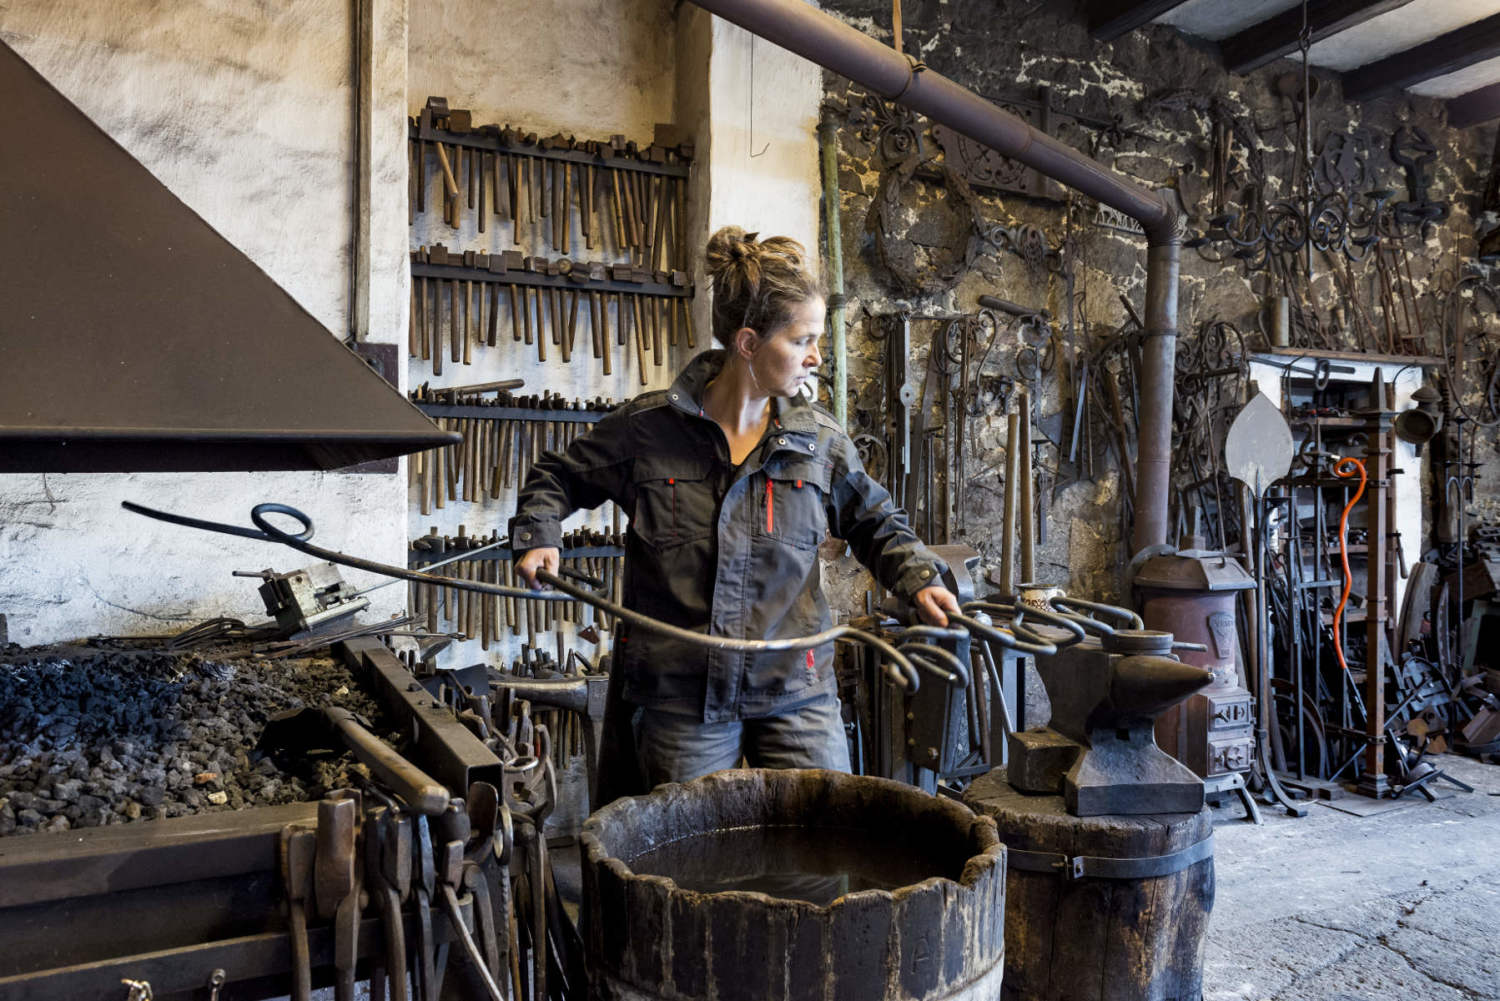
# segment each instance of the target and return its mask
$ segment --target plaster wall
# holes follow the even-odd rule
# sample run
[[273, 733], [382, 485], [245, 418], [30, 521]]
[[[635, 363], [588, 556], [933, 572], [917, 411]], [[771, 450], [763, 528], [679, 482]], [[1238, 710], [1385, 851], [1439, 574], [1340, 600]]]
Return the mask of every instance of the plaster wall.
[[545, 135], [563, 131], [585, 139], [607, 138], [614, 133], [649, 143], [655, 123], [672, 121], [676, 82], [674, 4], [664, 0], [566, 0], [542, 5], [530, 0], [410, 0], [409, 111], [416, 115], [430, 95], [447, 96], [451, 107], [473, 109], [475, 124], [498, 122]]
[[[305, 0], [296, 4], [252, 7], [202, 0], [168, 4], [135, 0], [99, 5], [76, 0], [27, 0], [0, 5], [0, 37], [334, 333], [347, 332], [350, 294], [349, 262], [353, 192], [351, 125], [351, 7], [341, 0]], [[259, 543], [163, 525], [119, 510], [123, 498], [215, 520], [247, 524], [249, 507], [266, 499], [300, 506], [314, 518], [320, 544], [395, 563], [405, 560], [403, 477], [389, 474], [220, 474], [0, 475], [0, 602], [13, 642], [36, 643], [98, 633], [130, 635], [170, 632], [208, 616], [224, 615], [257, 621], [264, 613], [253, 581], [230, 577], [231, 569], [293, 569], [308, 562], [302, 555]], [[391, 212], [372, 215], [371, 339], [401, 342], [405, 334], [404, 258], [404, 241], [391, 251]], [[389, 52], [405, 50], [405, 4], [371, 0], [373, 47], [378, 63], [374, 118], [400, 116], [400, 104], [381, 110], [394, 91], [404, 99], [404, 58], [392, 64]], [[404, 204], [403, 146], [376, 156], [372, 202]], [[405, 597], [394, 587], [377, 593], [365, 620], [398, 612]], [[347, 578], [362, 586], [369, 577], [350, 571]]]
[[[412, 0], [407, 113], [418, 116], [429, 96], [446, 96], [450, 108], [469, 109], [475, 126], [496, 123], [548, 136], [559, 132], [584, 140], [608, 140], [613, 134], [649, 146], [657, 123], [672, 124], [696, 149], [689, 179], [688, 267], [697, 291], [693, 305], [696, 342], [667, 348], [662, 365], [641, 367], [634, 353], [615, 348], [610, 377], [587, 350], [588, 307], [580, 305], [578, 345], [569, 364], [549, 345], [547, 361], [505, 337], [497, 347], [474, 346], [471, 365], [444, 363], [441, 375], [421, 358], [408, 359], [412, 385], [451, 386], [523, 378], [522, 394], [557, 393], [569, 399], [627, 400], [643, 391], [666, 387], [692, 355], [711, 346], [707, 287], [700, 251], [713, 229], [731, 223], [764, 233], [793, 235], [817, 254], [818, 186], [815, 128], [822, 73], [813, 66], [687, 4], [675, 6], [665, 0], [571, 0], [553, 5], [542, 18], [533, 3], [471, 0]], [[427, 210], [412, 219], [410, 247], [442, 244], [451, 252], [515, 250], [552, 259], [565, 256], [539, 233], [524, 234], [519, 243], [509, 222], [496, 220], [479, 233], [473, 211], [466, 210], [456, 230], [434, 209], [438, 182], [429, 174]], [[423, 515], [415, 485], [410, 495], [410, 536], [504, 533], [517, 501], [515, 488], [472, 502], [450, 502]], [[517, 658], [527, 639], [523, 631], [485, 649], [478, 639], [458, 642], [441, 655], [441, 666], [461, 666], [482, 660], [505, 665]], [[575, 223], [568, 256], [574, 261], [628, 261], [606, 240], [590, 250]], [[613, 529], [611, 505], [567, 519], [563, 528]], [[607, 648], [576, 639], [572, 627], [563, 626], [566, 645], [592, 658]], [[556, 653], [554, 636], [538, 636], [538, 648]], [[751, 157], [751, 124], [757, 156]]]
[[[691, 4], [683, 4], [678, 15], [677, 115], [679, 124], [697, 137], [698, 165], [690, 189], [689, 246], [700, 249], [716, 229], [731, 224], [765, 236], [786, 235], [802, 242], [815, 269], [821, 255], [819, 206], [821, 198], [816, 131], [822, 72], [817, 66]], [[710, 330], [709, 296], [700, 294], [695, 304], [695, 322], [699, 330]], [[695, 254], [691, 263], [698, 288], [707, 288], [701, 254]]]
[[712, 134], [710, 152], [711, 189], [708, 216], [709, 232], [725, 225], [737, 225], [765, 236], [786, 235], [803, 242], [815, 262], [818, 254], [820, 186], [816, 130], [822, 78], [822, 68], [715, 16], [712, 21], [712, 50], [709, 95]]

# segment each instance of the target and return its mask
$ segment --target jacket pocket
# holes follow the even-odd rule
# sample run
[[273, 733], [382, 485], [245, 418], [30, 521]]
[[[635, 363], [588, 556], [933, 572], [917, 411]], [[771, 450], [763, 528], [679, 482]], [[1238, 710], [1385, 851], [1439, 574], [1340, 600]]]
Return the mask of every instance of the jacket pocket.
[[712, 533], [716, 506], [708, 476], [708, 466], [687, 461], [650, 457], [636, 459], [632, 477], [635, 496], [630, 522], [632, 531], [645, 542], [658, 549], [664, 549], [703, 539]]
[[827, 535], [825, 501], [830, 488], [831, 469], [827, 464], [816, 460], [799, 459], [767, 462], [762, 472], [763, 481], [759, 487], [759, 513], [755, 521], [757, 534], [802, 549], [815, 549]]

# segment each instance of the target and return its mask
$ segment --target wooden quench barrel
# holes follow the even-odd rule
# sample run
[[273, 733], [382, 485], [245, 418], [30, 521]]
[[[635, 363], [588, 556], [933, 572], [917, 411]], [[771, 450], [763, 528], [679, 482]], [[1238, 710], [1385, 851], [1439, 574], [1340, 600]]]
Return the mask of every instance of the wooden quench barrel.
[[964, 799], [975, 812], [993, 818], [1008, 852], [1005, 928], [1005, 972], [1001, 987], [1004, 1001], [1201, 1001], [1205, 937], [1214, 895], [1211, 811], [1131, 816], [1110, 815], [1081, 818], [1067, 814], [1062, 797], [1018, 793], [997, 770], [974, 781]]
[[[1002, 994], [1005, 853], [989, 820], [956, 803], [892, 781], [816, 770], [731, 769], [683, 784], [660, 785], [648, 796], [620, 799], [592, 815], [582, 831], [583, 923], [591, 1001], [994, 1001]], [[659, 852], [709, 839], [706, 854], [677, 858], [711, 862], [714, 881], [783, 869], [763, 851], [724, 853], [712, 848], [715, 832], [767, 839], [776, 831], [796, 831], [808, 846], [833, 845], [852, 832], [870, 846], [944, 861], [942, 874], [891, 889], [858, 889], [820, 904], [763, 889], [707, 890], [698, 881], [647, 872], [640, 862]]]

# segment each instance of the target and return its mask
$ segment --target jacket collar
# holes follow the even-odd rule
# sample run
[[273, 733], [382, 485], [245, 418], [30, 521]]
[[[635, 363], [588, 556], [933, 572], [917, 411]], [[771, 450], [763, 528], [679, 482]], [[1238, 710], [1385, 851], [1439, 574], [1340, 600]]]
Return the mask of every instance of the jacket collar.
[[[703, 417], [702, 402], [704, 389], [721, 370], [728, 356], [726, 349], [712, 349], [696, 355], [679, 374], [668, 391], [668, 403], [688, 415]], [[790, 397], [771, 397], [771, 417], [785, 431], [816, 433], [817, 424], [812, 407], [801, 395]]]

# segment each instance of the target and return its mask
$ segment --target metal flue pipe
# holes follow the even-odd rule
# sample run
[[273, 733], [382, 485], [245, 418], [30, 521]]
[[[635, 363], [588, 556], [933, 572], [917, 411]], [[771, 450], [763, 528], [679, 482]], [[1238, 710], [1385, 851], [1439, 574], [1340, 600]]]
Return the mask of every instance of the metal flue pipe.
[[757, 35], [921, 114], [1126, 214], [1142, 224], [1149, 242], [1145, 320], [1147, 332], [1140, 398], [1138, 462], [1133, 543], [1135, 549], [1166, 541], [1173, 368], [1175, 355], [1178, 254], [1182, 235], [1180, 215], [1165, 198], [1049, 136], [969, 90], [801, 0], [693, 0], [699, 6]]

